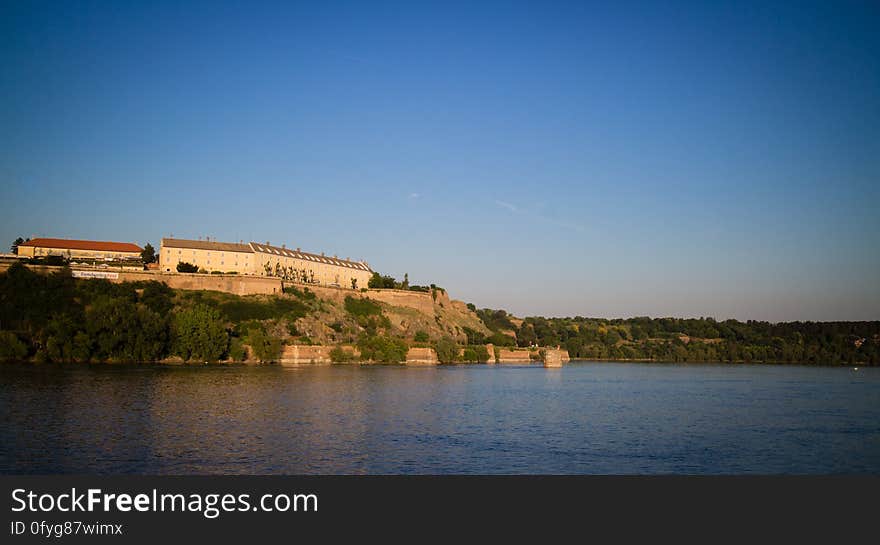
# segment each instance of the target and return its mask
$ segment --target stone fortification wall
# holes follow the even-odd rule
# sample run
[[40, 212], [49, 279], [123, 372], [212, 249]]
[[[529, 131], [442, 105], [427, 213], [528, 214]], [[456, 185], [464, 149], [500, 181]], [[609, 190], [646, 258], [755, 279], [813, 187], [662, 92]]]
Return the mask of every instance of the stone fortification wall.
[[[120, 270], [112, 268], [86, 268], [72, 267], [73, 275], [88, 278], [102, 278], [115, 283], [146, 281], [157, 281], [162, 282], [175, 289], [194, 290], [208, 290], [219, 291], [239, 295], [264, 294], [271, 294], [282, 293], [282, 282], [279, 278], [230, 275], [163, 273], [155, 271], [140, 271]], [[48, 274], [59, 271], [63, 267], [36, 265], [25, 265], [37, 273]], [[0, 272], [7, 270], [11, 264], [5, 263], [0, 263]]]
[[284, 345], [280, 361], [281, 365], [324, 364], [331, 364], [330, 353], [333, 347], [325, 346], [291, 345]]
[[148, 273], [120, 273], [127, 276], [118, 281], [156, 280], [162, 282], [175, 289], [192, 290], [208, 290], [219, 291], [239, 295], [264, 294], [276, 294], [282, 292], [282, 285], [280, 279], [267, 277], [248, 277], [232, 275], [188, 274], [174, 274]]
[[[429, 314], [433, 312], [435, 303], [430, 293], [390, 289], [370, 289], [364, 291], [326, 286], [288, 282], [283, 282], [284, 286], [290, 286], [302, 290], [307, 289], [315, 293], [321, 298], [333, 300], [342, 303], [346, 297], [355, 297], [368, 298], [396, 306], [411, 308]], [[437, 298], [437, 303], [444, 302], [449, 303], [448, 295], [438, 291]]]
[[406, 365], [436, 365], [440, 363], [433, 348], [425, 348], [413, 347], [408, 350], [406, 358]]
[[[435, 303], [430, 293], [400, 290], [386, 289], [372, 289], [364, 294], [372, 299], [396, 306], [406, 307], [415, 309], [423, 313], [429, 314], [433, 312]], [[440, 300], [440, 293], [438, 293], [438, 303]], [[448, 295], [445, 300], [448, 301]]]
[[516, 350], [500, 348], [498, 354], [498, 363], [514, 363], [519, 364], [526, 363], [530, 363], [530, 354], [528, 350]]

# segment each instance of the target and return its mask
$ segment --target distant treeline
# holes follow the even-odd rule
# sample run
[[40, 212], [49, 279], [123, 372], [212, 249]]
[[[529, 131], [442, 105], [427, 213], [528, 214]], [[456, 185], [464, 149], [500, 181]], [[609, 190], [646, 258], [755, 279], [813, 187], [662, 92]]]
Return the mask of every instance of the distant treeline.
[[477, 343], [486, 340], [502, 345], [535, 346], [559, 346], [567, 350], [572, 358], [645, 360], [675, 362], [767, 362], [833, 365], [850, 364], [877, 365], [880, 361], [880, 321], [862, 322], [800, 322], [772, 323], [760, 321], [715, 320], [711, 318], [686, 319], [641, 317], [622, 319], [529, 317], [520, 322], [502, 310], [481, 309], [476, 311], [493, 334], [485, 339], [469, 330], [469, 342]]

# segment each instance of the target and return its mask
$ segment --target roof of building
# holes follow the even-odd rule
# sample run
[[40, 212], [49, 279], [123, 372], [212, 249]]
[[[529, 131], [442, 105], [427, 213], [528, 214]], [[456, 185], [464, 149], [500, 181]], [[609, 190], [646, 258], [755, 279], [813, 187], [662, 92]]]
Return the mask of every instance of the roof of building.
[[143, 249], [137, 245], [132, 243], [101, 241], [78, 240], [51, 238], [35, 238], [18, 245], [22, 246], [74, 250], [82, 250], [120, 252], [140, 253]]
[[298, 250], [293, 250], [286, 248], [282, 248], [260, 243], [252, 242], [251, 245], [257, 252], [268, 254], [294, 258], [321, 263], [351, 268], [366, 271], [372, 271], [365, 262], [357, 262], [341, 259], [334, 257], [312, 254]]
[[166, 247], [188, 249], [192, 249], [249, 253], [253, 253], [252, 248], [246, 244], [231, 243], [202, 240], [189, 240], [183, 239], [163, 238], [161, 244], [163, 248]]

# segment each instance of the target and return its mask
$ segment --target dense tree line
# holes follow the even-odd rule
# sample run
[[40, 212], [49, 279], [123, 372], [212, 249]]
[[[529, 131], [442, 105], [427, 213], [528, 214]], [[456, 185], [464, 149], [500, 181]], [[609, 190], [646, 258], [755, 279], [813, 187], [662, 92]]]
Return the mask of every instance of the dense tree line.
[[92, 362], [98, 361], [149, 362], [172, 356], [194, 361], [215, 361], [229, 356], [232, 336], [225, 319], [217, 309], [203, 303], [191, 301], [180, 304], [174, 297], [174, 292], [163, 283], [153, 281], [115, 284], [105, 280], [76, 281], [67, 268], [48, 275], [36, 273], [16, 262], [0, 278], [0, 360], [32, 358], [37, 361], [59, 361]]
[[759, 321], [715, 320], [711, 318], [660, 318], [638, 317], [626, 319], [566, 318], [529, 317], [516, 324], [504, 310], [480, 309], [478, 314], [493, 334], [490, 338], [497, 339], [502, 335], [520, 347], [538, 346], [566, 348], [572, 358], [644, 360], [678, 362], [767, 362], [821, 364], [880, 364], [880, 322], [796, 322], [774, 323]]

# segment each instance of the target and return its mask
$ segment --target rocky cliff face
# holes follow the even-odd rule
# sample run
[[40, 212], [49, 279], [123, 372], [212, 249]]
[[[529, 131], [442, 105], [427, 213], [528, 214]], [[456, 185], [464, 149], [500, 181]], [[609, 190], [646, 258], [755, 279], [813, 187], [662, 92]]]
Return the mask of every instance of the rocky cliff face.
[[464, 302], [450, 299], [445, 292], [428, 293], [398, 290], [369, 290], [365, 292], [327, 288], [308, 288], [317, 298], [314, 312], [296, 320], [295, 327], [300, 333], [321, 344], [329, 344], [354, 342], [363, 331], [362, 324], [345, 309], [345, 297], [369, 299], [377, 303], [388, 322], [388, 333], [413, 340], [418, 332], [424, 332], [432, 342], [446, 335], [462, 343], [467, 341], [466, 328], [487, 335], [491, 333], [475, 313], [469, 310]]

